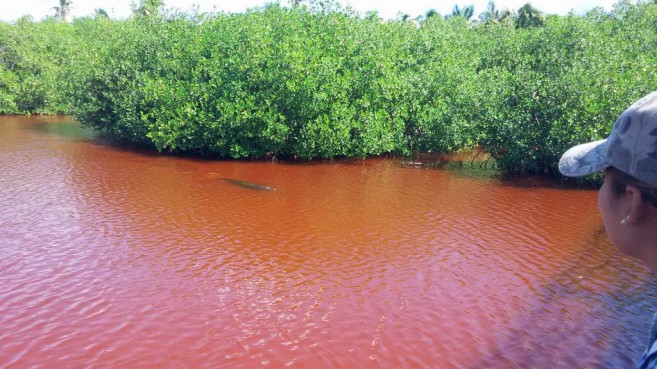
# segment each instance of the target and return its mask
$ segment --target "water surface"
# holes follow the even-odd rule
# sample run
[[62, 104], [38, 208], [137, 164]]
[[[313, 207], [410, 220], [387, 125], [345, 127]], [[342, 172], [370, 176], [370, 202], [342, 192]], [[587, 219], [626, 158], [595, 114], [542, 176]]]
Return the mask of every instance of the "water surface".
[[[210, 161], [166, 156], [108, 145], [66, 117], [1, 117], [0, 128], [0, 368], [105, 367], [224, 368], [629, 368], [642, 352], [653, 309], [655, 282], [641, 264], [620, 255], [607, 240], [597, 211], [595, 191], [560, 189], [535, 180], [509, 181], [470, 170], [404, 166], [401, 159], [374, 159], [311, 163]], [[232, 183], [226, 178], [276, 189], [264, 192]]]

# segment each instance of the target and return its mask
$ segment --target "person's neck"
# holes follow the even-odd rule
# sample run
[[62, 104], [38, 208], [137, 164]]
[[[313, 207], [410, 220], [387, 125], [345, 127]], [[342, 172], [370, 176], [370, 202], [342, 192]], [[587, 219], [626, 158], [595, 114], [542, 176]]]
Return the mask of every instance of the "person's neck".
[[640, 249], [645, 251], [638, 257], [643, 261], [653, 274], [657, 276], [657, 211], [653, 214], [649, 215], [647, 219], [643, 219], [642, 223], [637, 228], [638, 235], [637, 239], [641, 244]]

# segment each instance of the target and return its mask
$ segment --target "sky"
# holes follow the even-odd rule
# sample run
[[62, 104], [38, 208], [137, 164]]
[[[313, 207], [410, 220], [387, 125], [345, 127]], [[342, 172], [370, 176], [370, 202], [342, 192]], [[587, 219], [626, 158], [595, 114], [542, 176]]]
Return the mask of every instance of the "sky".
[[[414, 17], [425, 14], [429, 9], [434, 9], [444, 15], [450, 13], [455, 3], [460, 6], [474, 5], [476, 18], [485, 9], [489, 0], [348, 0], [337, 0], [344, 6], [350, 6], [357, 11], [363, 14], [368, 11], [376, 10], [383, 19], [395, 19], [400, 12]], [[559, 14], [564, 15], [573, 10], [578, 13], [582, 14], [595, 7], [602, 7], [608, 11], [617, 0], [496, 0], [495, 5], [501, 9], [506, 8], [516, 10], [529, 1], [535, 7], [547, 14]], [[0, 10], [0, 20], [7, 22], [12, 22], [25, 15], [30, 15], [37, 21], [55, 13], [54, 7], [59, 4], [59, 0], [2, 0], [5, 4]], [[164, 0], [166, 7], [179, 9], [185, 11], [191, 9], [192, 5], [197, 5], [202, 12], [240, 12], [250, 8], [260, 7], [269, 2], [277, 2], [273, 0]], [[131, 3], [138, 0], [72, 0], [72, 13], [74, 17], [93, 15], [95, 9], [102, 8], [113, 18], [127, 18], [131, 12]], [[278, 0], [282, 4], [287, 5], [289, 0]]]

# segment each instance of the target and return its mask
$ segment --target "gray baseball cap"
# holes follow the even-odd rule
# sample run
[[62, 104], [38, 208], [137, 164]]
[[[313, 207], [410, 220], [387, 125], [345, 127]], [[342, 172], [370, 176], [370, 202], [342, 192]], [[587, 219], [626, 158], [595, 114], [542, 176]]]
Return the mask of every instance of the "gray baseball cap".
[[608, 138], [576, 146], [565, 152], [559, 161], [559, 169], [562, 174], [573, 177], [584, 176], [597, 172], [611, 166], [645, 183], [652, 185], [657, 185], [657, 90], [637, 101], [621, 114], [615, 122]]

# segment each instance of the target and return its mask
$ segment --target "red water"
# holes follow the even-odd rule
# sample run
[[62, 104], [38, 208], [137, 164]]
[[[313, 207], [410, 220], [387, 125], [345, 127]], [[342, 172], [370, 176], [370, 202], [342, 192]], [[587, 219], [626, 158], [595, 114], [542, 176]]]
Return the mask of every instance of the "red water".
[[[649, 292], [657, 285], [642, 265], [618, 254], [602, 231], [594, 191], [559, 189], [536, 180], [501, 181], [494, 172], [469, 169], [403, 166], [403, 160], [375, 159], [309, 163], [211, 161], [172, 157], [108, 145], [66, 118], [0, 117], [0, 367], [5, 368], [620, 368], [631, 367], [642, 351], [655, 299]], [[277, 189], [260, 191], [230, 183], [223, 178], [249, 181]]]

